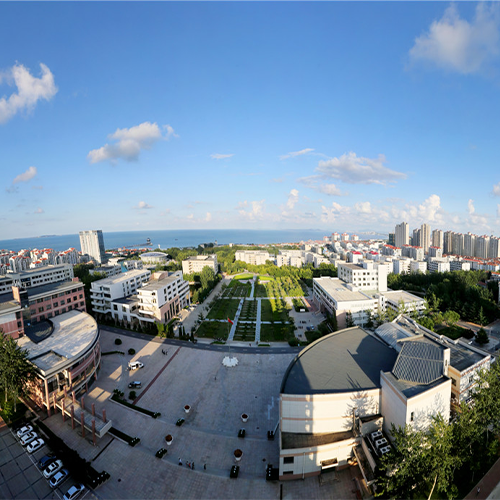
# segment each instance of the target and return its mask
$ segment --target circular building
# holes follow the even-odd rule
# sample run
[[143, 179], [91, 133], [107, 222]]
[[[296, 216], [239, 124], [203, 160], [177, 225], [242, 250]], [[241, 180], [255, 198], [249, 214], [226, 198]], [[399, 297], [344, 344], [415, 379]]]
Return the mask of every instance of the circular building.
[[166, 264], [168, 260], [168, 255], [164, 253], [160, 252], [148, 252], [140, 255], [140, 257], [141, 261], [145, 264]]

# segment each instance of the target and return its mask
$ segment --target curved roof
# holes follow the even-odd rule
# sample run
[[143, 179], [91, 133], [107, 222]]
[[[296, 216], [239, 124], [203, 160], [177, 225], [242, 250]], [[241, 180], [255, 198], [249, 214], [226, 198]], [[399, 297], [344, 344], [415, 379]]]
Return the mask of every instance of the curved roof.
[[164, 253], [160, 252], [148, 252], [140, 255], [140, 258], [162, 258], [167, 259], [168, 257], [168, 255]]
[[380, 372], [392, 371], [398, 353], [362, 328], [354, 327], [331, 334], [321, 338], [300, 352], [290, 364], [283, 378], [280, 392], [286, 394], [323, 394], [380, 388]]

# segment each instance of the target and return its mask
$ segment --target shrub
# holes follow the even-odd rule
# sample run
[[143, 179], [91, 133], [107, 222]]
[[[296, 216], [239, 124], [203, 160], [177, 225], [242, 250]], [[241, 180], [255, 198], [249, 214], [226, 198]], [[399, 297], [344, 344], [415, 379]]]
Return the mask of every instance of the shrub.
[[134, 355], [136, 353], [135, 349], [131, 348], [128, 350], [128, 354], [130, 355]]
[[474, 330], [468, 329], [463, 333], [463, 337], [467, 338], [465, 339], [470, 339], [474, 338], [475, 335], [473, 331]]
[[115, 339], [115, 345], [120, 345], [122, 344], [122, 340], [120, 338], [116, 338], [118, 339]]
[[295, 338], [290, 338], [288, 342], [290, 346], [294, 347], [299, 345], [299, 343], [298, 339], [294, 337]]
[[136, 397], [136, 391], [130, 391], [129, 394], [128, 398], [131, 400], [134, 400]]

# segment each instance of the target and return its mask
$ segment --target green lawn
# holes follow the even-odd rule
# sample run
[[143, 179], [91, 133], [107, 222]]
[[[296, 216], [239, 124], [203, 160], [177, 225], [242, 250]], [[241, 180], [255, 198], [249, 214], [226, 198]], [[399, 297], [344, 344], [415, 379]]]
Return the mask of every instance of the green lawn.
[[196, 333], [198, 337], [209, 338], [220, 338], [227, 339], [228, 335], [229, 328], [227, 323], [217, 322], [212, 322], [204, 321], [199, 327]]
[[261, 284], [257, 284], [255, 287], [254, 292], [254, 296], [257, 297], [261, 297], [263, 298], [268, 297], [267, 289], [265, 285]]
[[282, 341], [286, 341], [294, 335], [292, 325], [274, 324], [261, 324], [260, 336], [260, 340], [263, 342]]
[[251, 273], [241, 273], [243, 274], [239, 274], [233, 277], [233, 280], [245, 280], [252, 279], [254, 275]]
[[239, 305], [239, 299], [218, 299], [212, 307], [209, 312], [207, 319], [228, 319], [226, 318], [234, 319], [237, 309]]
[[237, 280], [232, 280], [229, 285], [224, 292], [224, 297], [234, 298], [239, 297], [248, 297], [251, 292], [251, 285], [247, 283], [241, 283]]
[[261, 300], [261, 321], [288, 321], [289, 317], [288, 313], [289, 309], [286, 303], [283, 299], [279, 298], [280, 299]]

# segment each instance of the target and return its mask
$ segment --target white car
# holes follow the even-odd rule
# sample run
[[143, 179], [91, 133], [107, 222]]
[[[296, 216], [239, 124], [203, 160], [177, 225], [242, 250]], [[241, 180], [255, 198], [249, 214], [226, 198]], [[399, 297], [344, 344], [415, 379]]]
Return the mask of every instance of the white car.
[[21, 437], [20, 442], [22, 446], [25, 446], [30, 443], [37, 438], [38, 438], [38, 434], [34, 432], [28, 432]]
[[82, 484], [78, 484], [73, 486], [64, 494], [63, 499], [64, 500], [74, 500], [79, 496], [85, 491], [85, 486]]
[[128, 366], [129, 370], [136, 370], [144, 367], [144, 364], [138, 361], [133, 361], [135, 362], [130, 362]]
[[38, 438], [34, 440], [29, 444], [28, 443], [27, 449], [28, 453], [32, 453], [40, 449], [45, 443], [43, 439], [42, 438]]
[[49, 482], [49, 483], [52, 488], [56, 488], [66, 480], [69, 476], [69, 471], [65, 469], [62, 469], [53, 475]]
[[43, 474], [46, 479], [50, 478], [60, 470], [63, 466], [63, 464], [61, 460], [55, 460], [57, 461], [51, 463], [44, 471]]
[[27, 425], [23, 427], [17, 432], [17, 437], [20, 438], [25, 434], [29, 432], [33, 431], [33, 427], [31, 425]]

